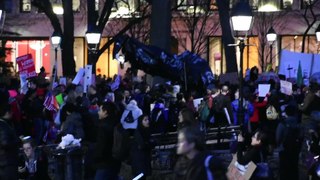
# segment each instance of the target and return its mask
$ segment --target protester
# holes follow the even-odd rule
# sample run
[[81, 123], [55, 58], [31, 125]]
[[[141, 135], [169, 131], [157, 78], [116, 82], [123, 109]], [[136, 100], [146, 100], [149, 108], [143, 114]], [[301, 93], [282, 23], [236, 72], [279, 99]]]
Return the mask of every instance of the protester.
[[149, 116], [147, 115], [141, 115], [139, 118], [138, 122], [138, 126], [134, 133], [134, 136], [131, 148], [130, 158], [131, 162], [132, 172], [133, 176], [136, 176], [143, 172], [144, 176], [139, 179], [144, 180], [145, 180], [147, 176], [151, 176], [151, 154], [152, 144], [150, 140], [150, 123]]
[[[247, 150], [244, 141], [245, 140], [241, 134], [238, 135], [238, 141], [237, 160], [238, 163], [244, 166], [248, 165], [251, 161], [256, 164], [260, 163], [265, 161], [266, 157], [265, 157], [263, 149], [266, 144], [267, 138], [267, 134], [261, 130], [257, 130], [252, 137], [250, 146]], [[251, 179], [259, 179], [258, 175], [257, 177], [258, 167], [253, 174]]]
[[33, 180], [46, 180], [50, 179], [48, 175], [48, 162], [47, 158], [44, 153], [37, 149], [33, 140], [31, 137], [26, 137], [22, 139], [23, 147], [24, 154], [22, 158], [22, 164], [20, 164], [18, 169], [19, 173], [19, 179], [24, 178], [22, 179]]
[[123, 113], [120, 121], [124, 129], [136, 129], [138, 125], [138, 119], [142, 114], [143, 113], [141, 109], [137, 106], [137, 102], [135, 100], [131, 100], [127, 106], [126, 107], [125, 111]]
[[280, 147], [279, 157], [280, 161], [279, 160], [280, 172], [280, 180], [290, 179], [291, 180], [299, 179], [299, 170], [298, 168], [299, 156], [302, 140], [301, 128], [298, 122], [298, 119], [296, 114], [297, 108], [292, 105], [288, 105], [285, 109], [285, 114], [286, 118], [278, 125], [276, 133], [276, 139], [277, 143]]
[[196, 127], [191, 126], [189, 127], [185, 127], [181, 129], [178, 133], [177, 154], [180, 155], [185, 156], [188, 162], [185, 170], [185, 174], [182, 175], [182, 179], [188, 180], [203, 179], [213, 180], [214, 179], [226, 179], [225, 174], [226, 172], [221, 163], [221, 160], [211, 155], [205, 151], [205, 145], [204, 134], [200, 130], [200, 129]]
[[117, 120], [114, 118], [116, 114], [116, 106], [110, 102], [106, 102], [101, 105], [98, 113], [100, 122], [99, 123], [97, 135], [97, 141], [96, 146], [94, 152], [94, 158], [96, 169], [95, 180], [106, 180], [104, 179], [113, 180], [117, 180], [121, 165], [121, 162], [112, 157], [113, 137], [114, 127], [115, 127]]
[[9, 120], [10, 122], [11, 116], [10, 107], [8, 103], [9, 94], [7, 92], [5, 88], [1, 87], [0, 90], [1, 97], [0, 98], [0, 179], [3, 180], [14, 180], [18, 179], [18, 139], [15, 134], [13, 127], [9, 125]]

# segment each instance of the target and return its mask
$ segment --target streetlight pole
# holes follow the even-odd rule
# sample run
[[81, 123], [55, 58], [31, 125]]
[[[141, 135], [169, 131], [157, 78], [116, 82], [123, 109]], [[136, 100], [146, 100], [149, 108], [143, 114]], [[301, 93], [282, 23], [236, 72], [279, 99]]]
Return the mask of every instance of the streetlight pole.
[[273, 44], [276, 40], [277, 39], [277, 35], [274, 29], [273, 28], [272, 26], [268, 31], [266, 36], [268, 43], [269, 41], [270, 47], [269, 45], [270, 53], [270, 62], [269, 62], [272, 66], [272, 56]]
[[[231, 12], [230, 19], [230, 21], [233, 31], [240, 31], [245, 32], [249, 31], [252, 25], [253, 19], [252, 9], [251, 8], [248, 2], [244, 0], [240, 0], [234, 7]], [[245, 38], [237, 38], [239, 39], [239, 43], [234, 45], [228, 45], [231, 46], [238, 46], [240, 50], [240, 59], [239, 80], [239, 99], [238, 112], [237, 116], [238, 118], [238, 122], [240, 122], [240, 124], [244, 124], [244, 120], [243, 93], [243, 57], [244, 49], [246, 45], [244, 41], [245, 41]]]
[[92, 70], [95, 75], [96, 69], [96, 62], [93, 62], [93, 56], [94, 58], [96, 54], [98, 49], [99, 49], [99, 46], [101, 38], [101, 34], [98, 30], [94, 29], [96, 30], [90, 31], [88, 30], [85, 35], [86, 41], [88, 45], [88, 64], [91, 64], [92, 66]]
[[57, 57], [58, 49], [61, 43], [61, 34], [57, 32], [54, 32], [51, 37], [51, 44], [53, 45], [55, 52], [55, 62], [52, 73], [52, 79], [51, 86], [53, 89], [53, 84], [54, 84], [57, 72]]

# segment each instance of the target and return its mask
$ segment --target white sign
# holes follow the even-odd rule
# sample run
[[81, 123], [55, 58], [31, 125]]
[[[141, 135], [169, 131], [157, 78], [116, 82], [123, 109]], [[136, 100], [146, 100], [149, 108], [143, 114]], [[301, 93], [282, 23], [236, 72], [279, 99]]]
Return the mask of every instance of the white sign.
[[194, 106], [198, 111], [198, 107], [203, 99], [204, 98], [197, 98], [199, 99], [194, 99], [193, 102]]
[[80, 68], [76, 76], [72, 82], [72, 84], [78, 85], [82, 79], [84, 75], [85, 71], [83, 68]]
[[269, 93], [270, 89], [270, 84], [260, 84], [259, 83], [258, 88], [259, 97], [264, 97]]
[[281, 80], [280, 81], [280, 89], [281, 93], [288, 95], [292, 95], [292, 83], [287, 81]]
[[87, 92], [88, 87], [92, 84], [92, 65], [86, 65], [85, 68], [84, 87], [84, 93], [88, 93]]

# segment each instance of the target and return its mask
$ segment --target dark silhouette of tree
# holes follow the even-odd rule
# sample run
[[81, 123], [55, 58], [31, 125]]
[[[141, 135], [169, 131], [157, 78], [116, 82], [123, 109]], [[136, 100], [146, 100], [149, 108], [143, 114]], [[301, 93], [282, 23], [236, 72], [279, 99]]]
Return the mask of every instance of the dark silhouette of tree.
[[218, 8], [220, 22], [222, 34], [222, 40], [225, 51], [226, 63], [226, 72], [228, 73], [233, 72], [237, 72], [237, 67], [236, 54], [235, 47], [229, 46], [227, 45], [231, 44], [234, 44], [234, 39], [232, 35], [232, 30], [230, 24], [229, 8], [230, 0], [216, 0], [216, 1]]

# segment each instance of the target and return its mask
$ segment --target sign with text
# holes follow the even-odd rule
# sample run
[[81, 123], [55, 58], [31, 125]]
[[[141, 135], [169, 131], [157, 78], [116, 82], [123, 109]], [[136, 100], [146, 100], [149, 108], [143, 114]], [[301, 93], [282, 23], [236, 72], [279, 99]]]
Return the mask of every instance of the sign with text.
[[280, 80], [280, 89], [281, 93], [288, 95], [292, 95], [292, 83], [288, 81]]
[[231, 180], [249, 180], [253, 173], [256, 168], [256, 166], [252, 161], [248, 164], [246, 165], [242, 165], [237, 162], [237, 158], [236, 153], [233, 157], [233, 159], [228, 168], [227, 175], [228, 179]]
[[18, 64], [19, 70], [19, 74], [23, 74], [28, 78], [37, 76], [36, 72], [35, 71], [35, 67], [33, 59], [31, 54], [26, 54], [28, 55], [21, 56], [16, 58], [16, 63]]

